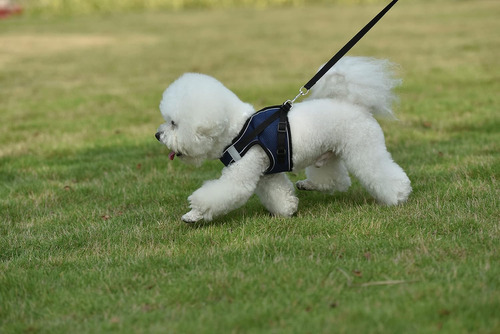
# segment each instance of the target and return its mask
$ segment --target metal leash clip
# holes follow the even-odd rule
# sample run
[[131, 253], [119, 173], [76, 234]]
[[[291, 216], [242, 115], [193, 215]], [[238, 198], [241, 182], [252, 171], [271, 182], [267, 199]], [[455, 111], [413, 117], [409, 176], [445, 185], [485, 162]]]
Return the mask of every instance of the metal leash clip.
[[289, 100], [285, 101], [285, 104], [290, 104], [290, 106], [294, 106], [293, 105], [297, 99], [308, 94], [309, 92], [309, 90], [304, 87], [302, 87], [299, 89], [299, 93], [296, 96], [296, 97], [291, 100]]

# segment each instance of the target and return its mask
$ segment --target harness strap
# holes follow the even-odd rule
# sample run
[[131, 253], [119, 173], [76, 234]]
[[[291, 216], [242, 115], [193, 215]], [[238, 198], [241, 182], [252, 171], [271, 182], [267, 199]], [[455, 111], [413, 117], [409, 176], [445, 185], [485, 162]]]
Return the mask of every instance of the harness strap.
[[286, 141], [286, 133], [288, 125], [286, 124], [288, 123], [287, 114], [291, 107], [291, 103], [286, 102], [280, 107], [279, 111], [279, 120], [277, 134], [277, 155], [278, 163], [284, 163], [287, 155], [286, 148], [287, 148]]

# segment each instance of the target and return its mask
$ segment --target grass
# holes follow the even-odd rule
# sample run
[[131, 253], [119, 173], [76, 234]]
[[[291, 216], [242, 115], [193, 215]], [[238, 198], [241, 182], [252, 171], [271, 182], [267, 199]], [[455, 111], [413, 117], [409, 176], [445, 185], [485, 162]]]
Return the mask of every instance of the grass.
[[[186, 197], [205, 180], [218, 177], [222, 165], [211, 161], [198, 168], [168, 161], [166, 148], [156, 142], [153, 135], [162, 118], [157, 108], [163, 89], [184, 71], [198, 71], [213, 75], [258, 109], [290, 98], [321, 64], [380, 9], [380, 5], [295, 7], [254, 10], [250, 8], [94, 15], [75, 17], [20, 17], [0, 21], [0, 285], [0, 333], [132, 332], [211, 333], [219, 332], [271, 333], [494, 333], [500, 330], [499, 212], [498, 207], [500, 81], [497, 55], [500, 6], [494, 1], [444, 1], [436, 2], [400, 2], [350, 54], [388, 58], [400, 64], [404, 82], [399, 91], [398, 122], [383, 122], [387, 144], [395, 160], [407, 171], [415, 190], [406, 205], [390, 208], [377, 206], [357, 182], [344, 194], [299, 193], [299, 214], [291, 219], [270, 218], [256, 198], [240, 209], [210, 223], [187, 226], [179, 217], [188, 210]], [[296, 181], [304, 175], [290, 175]]]

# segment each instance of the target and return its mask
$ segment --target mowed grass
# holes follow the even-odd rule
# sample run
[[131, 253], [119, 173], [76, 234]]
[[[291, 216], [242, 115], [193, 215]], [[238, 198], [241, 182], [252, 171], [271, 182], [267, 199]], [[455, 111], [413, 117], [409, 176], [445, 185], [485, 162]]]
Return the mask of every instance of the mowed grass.
[[[199, 168], [168, 160], [166, 148], [155, 141], [154, 132], [162, 120], [157, 107], [165, 87], [183, 72], [196, 71], [213, 75], [257, 109], [289, 99], [324, 62], [381, 9], [380, 5], [317, 6], [261, 10], [243, 9], [95, 15], [69, 18], [18, 17], [0, 22], [0, 333], [166, 333], [496, 333], [500, 331], [500, 261], [498, 196], [500, 75], [498, 38], [500, 5], [495, 1], [401, 2], [349, 53], [390, 59], [400, 64], [404, 83], [398, 91], [402, 101], [395, 109], [400, 121], [382, 123], [393, 158], [407, 171], [414, 189], [408, 203], [397, 207], [379, 207], [356, 181], [346, 194], [298, 193], [300, 204], [296, 218], [271, 218], [255, 197], [242, 208], [209, 223], [186, 225], [179, 218], [189, 209], [186, 197], [206, 180], [219, 177], [222, 164], [210, 161]], [[304, 176], [291, 174], [293, 181]]]

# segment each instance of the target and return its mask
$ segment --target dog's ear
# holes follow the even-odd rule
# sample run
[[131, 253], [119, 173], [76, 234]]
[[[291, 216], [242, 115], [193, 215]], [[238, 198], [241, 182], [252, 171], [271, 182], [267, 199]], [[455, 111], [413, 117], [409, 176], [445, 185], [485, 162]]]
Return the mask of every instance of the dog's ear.
[[220, 122], [208, 124], [201, 124], [197, 126], [196, 130], [196, 134], [202, 137], [209, 138], [216, 138], [221, 136], [224, 132], [226, 128], [226, 123], [228, 122], [223, 121], [225, 122]]

